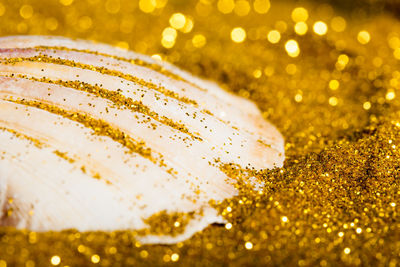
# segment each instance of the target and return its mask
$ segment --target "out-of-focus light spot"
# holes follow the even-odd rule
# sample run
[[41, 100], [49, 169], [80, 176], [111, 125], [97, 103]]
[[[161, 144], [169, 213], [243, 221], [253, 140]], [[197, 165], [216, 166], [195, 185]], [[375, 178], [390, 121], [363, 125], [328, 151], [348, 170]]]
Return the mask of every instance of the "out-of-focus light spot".
[[253, 76], [258, 79], [259, 78], [262, 76], [262, 71], [259, 69], [257, 69], [253, 71]]
[[294, 22], [304, 22], [308, 19], [309, 15], [307, 10], [303, 7], [298, 7], [294, 9], [291, 14], [291, 17]]
[[267, 38], [270, 43], [271, 43], [275, 44], [279, 42], [281, 37], [281, 33], [280, 35], [279, 31], [275, 30], [272, 30], [268, 33]]
[[284, 216], [282, 216], [281, 219], [281, 221], [285, 223], [288, 222], [288, 217]]
[[269, 0], [255, 0], [253, 4], [253, 7], [256, 12], [260, 14], [264, 14], [268, 12], [270, 8], [271, 5]]
[[227, 223], [226, 225], [225, 223], [225, 227], [228, 231], [229, 230], [232, 228], [232, 224], [231, 223]]
[[6, 10], [5, 6], [1, 3], [0, 4], [0, 17], [4, 15]]
[[140, 257], [143, 258], [147, 258], [149, 254], [148, 251], [144, 250], [140, 251]]
[[243, 42], [246, 38], [246, 32], [243, 28], [239, 27], [235, 27], [231, 32], [231, 38], [235, 43], [239, 43]]
[[338, 32], [343, 32], [346, 28], [347, 24], [345, 19], [343, 17], [337, 16], [332, 19], [330, 24], [333, 31]]
[[251, 250], [253, 248], [253, 244], [250, 242], [246, 242], [245, 244], [245, 248], [249, 250]]
[[300, 50], [297, 41], [293, 40], [288, 40], [285, 45], [285, 48], [289, 56], [293, 57], [297, 57], [300, 53]]
[[156, 60], [162, 60], [162, 59], [161, 55], [157, 54], [153, 54], [151, 57]]
[[350, 248], [346, 247], [344, 250], [345, 255], [346, 254], [350, 254], [351, 250]]
[[74, 1], [75, 0], [61, 0], [59, 1], [62, 5], [67, 6], [71, 5]]
[[61, 261], [61, 258], [59, 256], [55, 255], [56, 256], [52, 256], [50, 260], [51, 264], [55, 266], [59, 265]]
[[245, 16], [249, 13], [251, 8], [249, 2], [245, 0], [238, 0], [235, 5], [234, 12], [239, 16]]
[[365, 110], [369, 110], [371, 107], [371, 103], [368, 101], [367, 101], [363, 103], [363, 107]]
[[391, 207], [395, 207], [396, 205], [396, 203], [392, 202], [390, 204]]
[[58, 27], [58, 23], [57, 19], [53, 18], [47, 18], [45, 21], [45, 25], [48, 30], [53, 31], [57, 29]]
[[340, 84], [339, 81], [335, 80], [331, 80], [329, 83], [329, 88], [332, 90], [336, 90], [338, 89]]
[[174, 252], [171, 256], [171, 260], [174, 262], [177, 262], [179, 259], [179, 254], [175, 253]]
[[145, 13], [150, 13], [154, 11], [156, 7], [156, 3], [157, 4], [155, 0], [139, 0], [139, 6], [140, 10], [144, 12]]
[[20, 8], [19, 12], [21, 17], [25, 19], [30, 19], [33, 15], [34, 12], [32, 6], [28, 5], [24, 5]]
[[363, 44], [367, 44], [370, 40], [370, 34], [366, 31], [360, 31], [358, 34], [357, 39], [359, 43]]
[[362, 230], [359, 226], [357, 229], [356, 227], [356, 232], [357, 234], [361, 234], [362, 232]]
[[343, 54], [342, 54], [340, 55], [339, 56], [336, 64], [336, 68], [339, 70], [343, 70], [345, 68], [349, 61], [349, 57], [347, 55]]
[[306, 23], [301, 21], [302, 22], [297, 22], [294, 27], [295, 32], [299, 35], [303, 35], [307, 33], [308, 29], [308, 27]]
[[87, 16], [82, 16], [84, 17], [81, 17], [78, 21], [79, 28], [82, 30], [87, 30], [91, 28], [93, 24], [92, 20], [91, 18]]
[[399, 60], [400, 60], [400, 48], [396, 48], [393, 53], [394, 57]]
[[287, 24], [286, 22], [281, 20], [282, 21], [278, 21], [275, 23], [275, 27], [280, 33], [284, 33], [287, 29]]
[[129, 44], [127, 42], [123, 41], [120, 41], [115, 44], [115, 45], [120, 48], [126, 50], [130, 49], [129, 48]]
[[298, 93], [299, 94], [296, 94], [294, 98], [297, 103], [298, 101], [298, 103], [302, 101], [303, 100], [303, 96], [302, 95]]
[[396, 96], [395, 92], [391, 89], [386, 93], [385, 99], [386, 97], [386, 100], [390, 101], [394, 99]]
[[232, 12], [233, 11], [235, 7], [235, 3], [234, 0], [219, 0], [217, 4], [217, 7], [220, 12], [224, 14], [228, 14]]
[[400, 46], [400, 40], [397, 36], [393, 36], [393, 37], [388, 38], [388, 42], [390, 47], [393, 49], [399, 48]]
[[96, 254], [95, 254], [91, 256], [91, 259], [92, 263], [96, 264], [100, 262], [100, 256]]
[[272, 76], [274, 73], [274, 68], [271, 66], [267, 66], [266, 68], [265, 66], [264, 73], [267, 77], [268, 77]]
[[177, 31], [174, 28], [168, 27], [166, 28], [165, 28], [162, 34], [162, 38], [161, 43], [165, 48], [171, 48], [174, 46], [177, 35]]
[[200, 34], [196, 34], [192, 39], [192, 43], [194, 47], [199, 48], [203, 47], [206, 43], [206, 37], [204, 35]]
[[119, 0], [107, 0], [105, 4], [105, 8], [108, 13], [113, 14], [117, 14], [120, 10], [121, 4]]
[[339, 232], [338, 235], [339, 237], [343, 237], [344, 235], [344, 233], [343, 232]]
[[323, 22], [322, 21], [318, 21], [314, 23], [313, 28], [313, 29], [316, 34], [321, 36], [326, 34], [328, 29], [327, 25]]
[[338, 102], [338, 101], [337, 97], [331, 96], [333, 97], [330, 97], [328, 101], [331, 106], [337, 106]]
[[186, 16], [181, 13], [175, 13], [170, 17], [169, 22], [171, 26], [172, 27], [176, 29], [181, 29], [185, 26], [186, 22]]
[[167, 5], [168, 0], [157, 0], [155, 1], [156, 3], [155, 7], [157, 8], [161, 8], [165, 7], [166, 3]]
[[297, 66], [294, 64], [289, 64], [285, 67], [287, 68], [285, 69], [288, 74], [290, 75], [294, 75], [297, 71]]
[[187, 17], [186, 16], [186, 21], [184, 27], [180, 29], [183, 33], [187, 33], [191, 32], [194, 26], [194, 23], [192, 19]]

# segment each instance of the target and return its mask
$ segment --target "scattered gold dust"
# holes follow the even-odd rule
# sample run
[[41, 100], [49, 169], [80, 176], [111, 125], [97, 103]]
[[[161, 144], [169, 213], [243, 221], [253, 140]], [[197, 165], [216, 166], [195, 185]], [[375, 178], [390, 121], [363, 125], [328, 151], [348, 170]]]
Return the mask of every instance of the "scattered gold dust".
[[[101, 41], [151, 55], [154, 59], [172, 62], [193, 73], [216, 81], [229, 90], [248, 97], [261, 109], [263, 116], [277, 126], [285, 138], [285, 166], [272, 170], [252, 171], [252, 176], [261, 182], [258, 192], [247, 186], [238, 186], [238, 195], [214, 205], [229, 223], [211, 226], [187, 240], [174, 245], [145, 245], [138, 242], [135, 236], [148, 233], [177, 234], [190, 220], [186, 214], [162, 214], [148, 219], [149, 227], [142, 231], [80, 232], [73, 230], [39, 233], [2, 227], [0, 231], [0, 267], [53, 265], [53, 259], [61, 266], [93, 266], [93, 255], [99, 256], [98, 265], [137, 266], [172, 264], [190, 265], [194, 263], [201, 265], [236, 265], [341, 266], [398, 266], [400, 253], [398, 219], [399, 175], [400, 105], [397, 100], [400, 83], [400, 26], [398, 18], [398, 2], [389, 0], [375, 1], [331, 1], [327, 4], [315, 1], [244, 0], [192, 0], [188, 1], [142, 0], [137, 1], [121, 0], [57, 0], [51, 3], [43, 0], [0, 0], [1, 36], [25, 34], [58, 35]], [[91, 88], [84, 85], [87, 94], [100, 94], [114, 100], [116, 108], [127, 108], [123, 98], [109, 94], [100, 86]], [[132, 60], [132, 64], [148, 67], [179, 80], [159, 64], [148, 66], [144, 62]], [[152, 85], [163, 96], [182, 98], [172, 92], [163, 91], [162, 85], [153, 80]], [[5, 201], [5, 216], [15, 213], [7, 206], [17, 203], [17, 199], [10, 198]], [[236, 42], [230, 35], [233, 28], [239, 26], [243, 30]], [[238, 170], [229, 172], [235, 178], [243, 176]], [[109, 70], [95, 69], [100, 72], [119, 77]], [[61, 151], [54, 151], [62, 158], [72, 159]], [[140, 104], [131, 107], [149, 113]], [[191, 105], [196, 105], [195, 99], [185, 99]], [[50, 64], [63, 63], [54, 57]], [[179, 121], [170, 123], [180, 128]], [[16, 133], [18, 138], [30, 138]], [[124, 77], [133, 82], [135, 77]], [[120, 59], [128, 63], [132, 59]]]

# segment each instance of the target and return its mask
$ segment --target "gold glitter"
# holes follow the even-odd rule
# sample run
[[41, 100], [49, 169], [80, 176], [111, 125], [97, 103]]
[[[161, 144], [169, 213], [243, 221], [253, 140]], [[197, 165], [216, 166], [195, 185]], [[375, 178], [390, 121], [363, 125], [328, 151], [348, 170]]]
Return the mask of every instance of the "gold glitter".
[[[398, 2], [389, 0], [375, 1], [302, 1], [301, 5], [307, 12], [307, 20], [302, 17], [293, 19], [294, 10], [300, 7], [298, 1], [258, 0], [240, 2], [237, 8], [235, 0], [198, 0], [188, 1], [142, 0], [137, 1], [121, 0], [60, 0], [50, 3], [43, 0], [0, 0], [1, 36], [24, 34], [59, 35], [95, 40], [119, 45], [172, 62], [193, 73], [217, 81], [234, 93], [243, 92], [261, 108], [264, 117], [276, 125], [285, 137], [285, 153], [287, 157], [283, 168], [254, 172], [255, 179], [262, 182], [258, 191], [248, 186], [239, 187], [238, 196], [215, 204], [227, 223], [220, 225], [212, 225], [188, 240], [174, 245], [159, 245], [147, 246], [138, 244], [133, 231], [97, 232], [79, 232], [75, 230], [39, 233], [5, 227], [0, 228], [0, 266], [50, 265], [53, 254], [61, 258], [59, 266], [87, 266], [92, 264], [92, 254], [100, 257], [99, 265], [140, 266], [172, 264], [174, 254], [179, 255], [179, 265], [188, 266], [194, 262], [199, 265], [236, 265], [341, 266], [395, 266], [399, 264], [398, 223], [399, 173], [400, 107], [398, 102], [400, 50], [400, 24], [398, 18]], [[154, 219], [155, 228], [179, 229], [184, 223], [177, 217], [163, 223], [160, 217]], [[161, 44], [162, 32], [167, 26], [177, 31], [173, 47], [167, 48]], [[245, 29], [247, 37], [242, 43], [234, 43], [230, 37], [232, 29], [239, 26]], [[184, 28], [176, 29], [170, 23], [171, 15], [184, 14], [186, 21]], [[326, 23], [326, 33], [317, 37], [313, 28], [315, 21]], [[285, 45], [288, 40], [296, 41], [297, 56], [290, 55]], [[296, 23], [307, 22], [308, 29], [306, 35], [296, 29]], [[297, 70], [294, 75], [287, 71], [288, 64], [295, 64]], [[360, 31], [368, 31], [369, 38], [358, 39]], [[336, 107], [330, 104], [331, 96], [338, 100]], [[253, 244], [252, 251], [245, 248], [246, 241]], [[249, 2], [250, 10], [239, 10]], [[283, 215], [290, 219], [287, 223], [282, 222]], [[239, 171], [231, 172], [232, 176], [241, 175]], [[29, 6], [33, 9], [22, 10], [23, 5]], [[162, 67], [156, 64], [157, 71], [164, 71]], [[334, 80], [340, 85], [335, 89]]]
[[[159, 122], [163, 124], [171, 127], [179, 131], [188, 135], [193, 139], [202, 141], [202, 139], [198, 133], [191, 133], [185, 125], [180, 123], [175, 122], [171, 119], [165, 116], [159, 116], [156, 112], [151, 110], [148, 106], [144, 105], [141, 101], [135, 101], [122, 95], [122, 94], [116, 91], [111, 91], [100, 87], [96, 85], [91, 85], [83, 82], [77, 81], [66, 81], [58, 80], [56, 81], [44, 78], [39, 79], [32, 77], [27, 77], [23, 75], [17, 75], [18, 77], [41, 82], [53, 84], [57, 84], [63, 86], [90, 93], [102, 98], [109, 100], [114, 104], [119, 107], [124, 107], [130, 110], [146, 115]], [[143, 120], [146, 122], [148, 120]]]
[[168, 90], [161, 86], [158, 86], [150, 82], [147, 82], [132, 75], [122, 73], [118, 71], [111, 70], [103, 67], [97, 67], [85, 64], [77, 63], [73, 61], [67, 60], [58, 59], [42, 55], [38, 56], [26, 58], [11, 58], [1, 63], [8, 64], [14, 64], [25, 61], [30, 61], [34, 62], [39, 61], [44, 63], [48, 63], [64, 65], [98, 72], [104, 74], [119, 77], [136, 83], [147, 87], [157, 91], [165, 95], [176, 99], [180, 101], [185, 103], [190, 104], [197, 106], [197, 102], [193, 100], [189, 99], [185, 97], [180, 97], [178, 93]]

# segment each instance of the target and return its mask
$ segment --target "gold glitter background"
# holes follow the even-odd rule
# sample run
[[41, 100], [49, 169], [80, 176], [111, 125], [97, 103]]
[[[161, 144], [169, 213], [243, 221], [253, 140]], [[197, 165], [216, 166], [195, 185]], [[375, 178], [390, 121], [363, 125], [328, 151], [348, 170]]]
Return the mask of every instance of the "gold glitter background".
[[[144, 246], [135, 240], [135, 233], [129, 231], [108, 233], [100, 232], [81, 233], [74, 231], [39, 233], [0, 228], [0, 266], [106, 266], [201, 265], [356, 266], [400, 266], [400, 152], [400, 102], [400, 24], [398, 20], [400, 5], [396, 0], [382, 1], [344, 1], [218, 0], [51, 0], [0, 0], [0, 35], [31, 34], [60, 35], [102, 41], [167, 60], [198, 75], [218, 81], [222, 86], [256, 102], [266, 118], [274, 123], [285, 136], [287, 159], [283, 169], [260, 172], [256, 175], [266, 183], [259, 192], [243, 187], [239, 196], [215, 205], [229, 222], [225, 225], [212, 225], [189, 240], [170, 246]], [[157, 227], [171, 229], [171, 222], [160, 220]]]

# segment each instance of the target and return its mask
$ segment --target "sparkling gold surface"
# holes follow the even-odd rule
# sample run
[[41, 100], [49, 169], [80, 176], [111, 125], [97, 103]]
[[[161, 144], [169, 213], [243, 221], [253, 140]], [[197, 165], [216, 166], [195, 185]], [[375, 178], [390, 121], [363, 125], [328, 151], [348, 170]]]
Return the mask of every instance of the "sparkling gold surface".
[[[200, 265], [226, 265], [335, 266], [352, 265], [396, 266], [400, 264], [400, 223], [398, 211], [400, 195], [400, 114], [398, 101], [400, 85], [400, 24], [393, 14], [382, 10], [380, 3], [386, 3], [387, 10], [399, 10], [396, 1], [377, 1], [360, 9], [345, 8], [314, 2], [295, 2], [259, 0], [195, 0], [191, 1], [153, 0], [53, 0], [0, 0], [0, 35], [37, 34], [60, 35], [96, 40], [127, 48], [172, 62], [198, 75], [216, 80], [226, 88], [257, 103], [266, 119], [276, 124], [285, 137], [287, 158], [284, 168], [255, 173], [265, 184], [258, 192], [243, 184], [239, 196], [214, 205], [229, 222], [223, 226], [213, 225], [187, 241], [170, 246], [144, 246], [135, 240], [136, 233], [128, 231], [107, 233], [101, 232], [81, 233], [74, 231], [39, 233], [0, 228], [0, 266], [87, 266], [91, 264], [102, 266], [157, 265], [161, 264]], [[155, 231], [170, 224], [171, 229], [182, 226], [182, 217], [173, 222], [160, 216], [148, 223]], [[338, 1], [344, 6], [362, 1]], [[244, 172], [232, 169], [231, 175], [241, 176]], [[131, 148], [147, 150], [135, 145]]]

